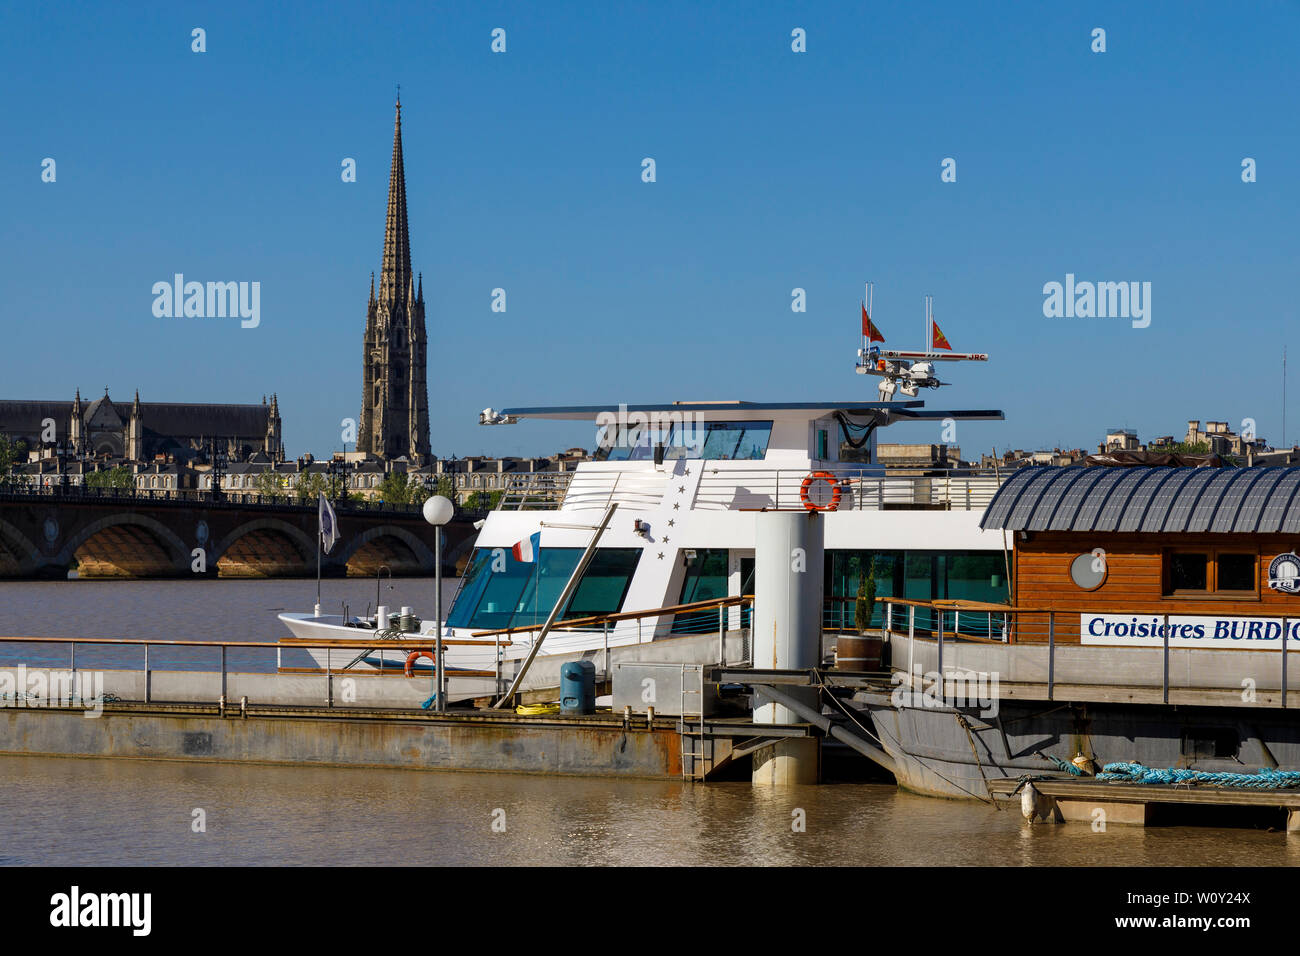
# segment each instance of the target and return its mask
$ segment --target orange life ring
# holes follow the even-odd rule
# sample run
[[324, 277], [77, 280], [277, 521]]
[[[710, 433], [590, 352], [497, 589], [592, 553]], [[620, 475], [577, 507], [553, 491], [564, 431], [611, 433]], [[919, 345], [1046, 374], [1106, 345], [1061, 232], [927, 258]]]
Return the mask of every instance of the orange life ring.
[[405, 664], [404, 673], [408, 678], [413, 676], [413, 666], [416, 660], [421, 657], [426, 657], [433, 661], [435, 660], [432, 652], [428, 650], [416, 650], [407, 655]]
[[[810, 511], [837, 511], [842, 495], [842, 488], [837, 478], [833, 474], [823, 471], [817, 471], [809, 474], [802, 482], [800, 496], [805, 508]], [[809, 491], [813, 483], [818, 480], [828, 481], [832, 487], [830, 504], [821, 507], [809, 500]]]

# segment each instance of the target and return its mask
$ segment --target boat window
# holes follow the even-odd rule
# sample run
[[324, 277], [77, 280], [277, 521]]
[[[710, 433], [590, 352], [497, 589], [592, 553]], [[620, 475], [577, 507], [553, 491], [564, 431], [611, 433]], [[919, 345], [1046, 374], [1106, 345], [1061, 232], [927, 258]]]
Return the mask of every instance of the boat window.
[[771, 421], [730, 423], [715, 422], [705, 423], [701, 458], [720, 460], [755, 460], [764, 458], [770, 437]]
[[1254, 591], [1256, 587], [1255, 554], [1219, 552], [1217, 556], [1217, 574], [1216, 591]]
[[[461, 589], [447, 619], [449, 626], [485, 630], [543, 624], [581, 558], [583, 548], [545, 548], [540, 550], [535, 562], [518, 562], [509, 548], [478, 548], [466, 569]], [[573, 618], [613, 612], [620, 609], [641, 551], [632, 549], [598, 549], [561, 618]]]
[[665, 459], [754, 460], [764, 459], [770, 438], [772, 421], [749, 422], [687, 422], [644, 424], [638, 423], [604, 428], [599, 439], [595, 461], [653, 461], [655, 446], [663, 444]]
[[[864, 570], [875, 560], [876, 597], [899, 597], [921, 601], [950, 599], [1008, 604], [1010, 596], [1006, 573], [1006, 558], [1001, 551], [878, 551], [833, 549], [826, 552], [825, 606], [823, 620], [826, 628], [852, 628], [858, 587]], [[1003, 623], [995, 614], [991, 619], [986, 611], [945, 617], [945, 627], [980, 636], [998, 636]], [[937, 624], [929, 608], [916, 608], [915, 625], [919, 631], [931, 631]], [[882, 626], [884, 614], [883, 605], [877, 604], [873, 612], [872, 627]]]
[[574, 619], [620, 610], [641, 553], [641, 549], [603, 549], [597, 551], [578, 585], [561, 619]]
[[1169, 570], [1168, 579], [1170, 592], [1185, 591], [1208, 591], [1208, 574], [1209, 556], [1205, 553], [1172, 553], [1169, 557]]
[[605, 426], [598, 440], [598, 448], [594, 457], [598, 461], [652, 461], [655, 444], [668, 441], [668, 434], [665, 430], [638, 424], [631, 425]]
[[1257, 554], [1244, 552], [1207, 550], [1194, 552], [1167, 552], [1165, 560], [1165, 595], [1175, 595], [1185, 592], [1221, 593], [1227, 595], [1257, 594], [1258, 589]]
[[[679, 600], [683, 604], [721, 598], [728, 596], [729, 554], [728, 549], [696, 549], [693, 558], [687, 558], [687, 565]], [[677, 614], [673, 619], [672, 633], [704, 633], [717, 630], [719, 625], [719, 612], [715, 609]]]

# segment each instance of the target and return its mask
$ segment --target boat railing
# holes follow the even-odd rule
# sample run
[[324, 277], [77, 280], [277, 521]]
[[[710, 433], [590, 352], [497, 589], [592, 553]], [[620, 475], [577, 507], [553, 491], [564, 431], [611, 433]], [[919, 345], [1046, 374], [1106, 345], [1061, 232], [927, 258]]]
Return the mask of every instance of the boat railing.
[[551, 510], [563, 507], [569, 510], [579, 509], [602, 510], [615, 501], [626, 508], [647, 509], [656, 507], [662, 499], [668, 475], [662, 471], [642, 470], [606, 470], [597, 467], [582, 469], [572, 472], [524, 474], [509, 476], [497, 510]]
[[808, 503], [837, 510], [984, 510], [1002, 483], [999, 475], [962, 472], [939, 472], [923, 475], [889, 475], [855, 466], [819, 466], [812, 470], [805, 468], [711, 468], [706, 464], [695, 496], [694, 507], [703, 510], [795, 509]]
[[[925, 475], [885, 474], [859, 466], [825, 466], [814, 469], [754, 467], [730, 461], [725, 468], [705, 461], [691, 507], [702, 510], [744, 510], [801, 508], [807, 501], [822, 506], [834, 504], [837, 510], [948, 510], [983, 511], [996, 493], [1003, 479], [999, 474], [967, 471], [931, 471]], [[544, 472], [507, 475], [498, 510], [600, 509], [615, 501], [625, 507], [648, 509], [659, 506], [671, 473], [657, 469], [607, 469], [589, 465], [572, 472]], [[813, 473], [832, 476], [832, 480], [808, 480]]]
[[[1001, 666], [1001, 681], [1044, 684], [1048, 700], [1057, 699], [1058, 687], [1140, 686], [1161, 688], [1161, 702], [1169, 704], [1171, 691], [1216, 691], [1230, 699], [1239, 695], [1242, 702], [1288, 706], [1290, 654], [1300, 653], [1300, 614], [1232, 611], [1224, 617], [1244, 624], [1244, 633], [1226, 647], [1171, 645], [1170, 638], [1175, 628], [1187, 626], [1186, 618], [1208, 618], [1217, 612], [1198, 607], [1138, 606], [1111, 612], [1125, 629], [1143, 627], [1143, 644], [1126, 645], [1083, 643], [1081, 617], [1092, 612], [1080, 608], [1026, 607], [975, 601], [916, 600], [893, 597], [878, 597], [880, 629], [887, 638], [907, 638], [909, 656], [919, 644], [926, 646], [926, 659], [946, 681], [953, 668], [982, 671]], [[891, 661], [894, 668], [913, 672], [915, 659]]]
[[513, 511], [518, 510], [555, 510], [561, 506], [570, 483], [575, 473], [571, 471], [525, 473], [505, 475], [503, 491], [498, 503], [497, 510]]

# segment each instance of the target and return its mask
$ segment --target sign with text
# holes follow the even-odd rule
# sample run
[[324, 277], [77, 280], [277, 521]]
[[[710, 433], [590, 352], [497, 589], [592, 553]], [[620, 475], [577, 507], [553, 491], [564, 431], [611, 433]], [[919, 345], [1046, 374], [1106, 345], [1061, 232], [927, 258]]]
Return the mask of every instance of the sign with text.
[[[1283, 618], [1252, 618], [1225, 616], [1202, 616], [1170, 615], [1167, 619], [1161, 615], [1103, 614], [1082, 613], [1080, 617], [1081, 644], [1090, 645], [1160, 647], [1164, 646], [1167, 626], [1169, 647], [1205, 647], [1215, 649], [1278, 649], [1281, 645]], [[1288, 649], [1300, 649], [1300, 617], [1286, 619]]]

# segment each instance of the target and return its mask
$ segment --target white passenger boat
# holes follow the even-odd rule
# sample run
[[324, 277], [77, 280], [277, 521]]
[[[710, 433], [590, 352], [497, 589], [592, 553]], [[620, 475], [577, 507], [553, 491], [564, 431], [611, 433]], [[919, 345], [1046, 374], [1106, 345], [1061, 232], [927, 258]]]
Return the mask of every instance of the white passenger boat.
[[[446, 648], [446, 667], [486, 671], [503, 666], [507, 673], [526, 656], [612, 505], [615, 510], [541, 649], [540, 656], [586, 655], [601, 663], [604, 649], [649, 644], [691, 634], [745, 634], [750, 610], [738, 603], [721, 612], [680, 607], [753, 593], [754, 510], [816, 509], [825, 511], [827, 625], [852, 625], [853, 601], [863, 569], [874, 561], [879, 595], [928, 600], [957, 599], [1004, 602], [1008, 597], [1003, 537], [978, 526], [1000, 480], [995, 474], [924, 469], [903, 475], [887, 474], [876, 455], [879, 429], [901, 423], [938, 430], [944, 420], [1002, 419], [1001, 411], [931, 410], [912, 400], [762, 403], [745, 401], [681, 402], [654, 405], [535, 407], [484, 411], [481, 423], [511, 425], [532, 419], [590, 422], [598, 431], [598, 453], [569, 473], [515, 475], [482, 528], [444, 625], [443, 637], [460, 642]], [[281, 614], [295, 638], [352, 640], [376, 635], [375, 621], [336, 615]], [[386, 649], [380, 640], [353, 667], [403, 668], [410, 646]], [[406, 640], [432, 639], [438, 633], [429, 608], [420, 608], [426, 619]], [[335, 650], [327, 655], [331, 669], [357, 657]], [[623, 618], [575, 627], [570, 622], [613, 614]], [[317, 663], [327, 665], [326, 651], [313, 650]]]

